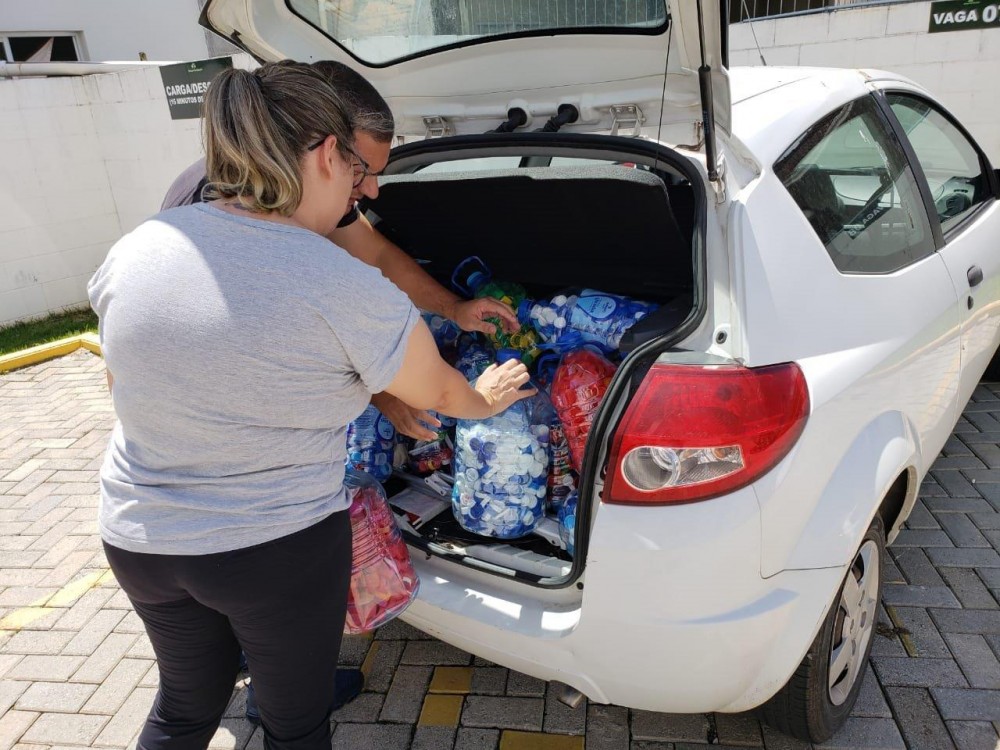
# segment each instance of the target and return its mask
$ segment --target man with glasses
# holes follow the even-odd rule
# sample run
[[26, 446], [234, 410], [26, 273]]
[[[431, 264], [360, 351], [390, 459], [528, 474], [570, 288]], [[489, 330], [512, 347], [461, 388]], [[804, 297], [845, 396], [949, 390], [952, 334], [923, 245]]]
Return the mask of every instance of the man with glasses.
[[[464, 300], [436, 282], [407, 254], [377, 231], [357, 209], [357, 201], [365, 197], [373, 200], [378, 194], [378, 178], [387, 164], [394, 130], [393, 116], [385, 100], [367, 80], [348, 66], [333, 61], [319, 61], [314, 65], [344, 98], [353, 111], [355, 141], [353, 150], [354, 188], [344, 209], [344, 217], [329, 237], [331, 241], [358, 259], [380, 269], [385, 276], [407, 294], [417, 307], [451, 319], [464, 330], [491, 333], [495, 328], [484, 319], [498, 316], [511, 331], [520, 326], [512, 309], [494, 299]], [[400, 433], [419, 439], [433, 439], [436, 435], [427, 425], [439, 425], [438, 421], [423, 411], [413, 409], [387, 393], [372, 395], [372, 403], [392, 422]], [[183, 172], [169, 188], [161, 210], [202, 201], [202, 191], [207, 182], [205, 160], [201, 159]], [[338, 669], [336, 679], [337, 708], [354, 698], [363, 688], [363, 676], [358, 669]], [[260, 718], [251, 681], [247, 691], [246, 719], [259, 726]], [[319, 146], [326, 140], [325, 136], [309, 150]], [[240, 666], [247, 672], [245, 661]]]
[[[355, 183], [341, 223], [329, 236], [330, 240], [358, 259], [380, 269], [384, 276], [406, 293], [417, 307], [452, 320], [463, 330], [491, 333], [495, 327], [484, 319], [497, 316], [509, 330], [516, 330], [520, 325], [510, 307], [494, 299], [464, 300], [438, 283], [407, 254], [375, 229], [357, 209], [357, 202], [363, 198], [375, 199], [378, 194], [378, 178], [387, 164], [394, 131], [393, 116], [385, 100], [366, 79], [348, 66], [332, 61], [317, 61], [313, 66], [327, 78], [353, 111], [355, 127], [354, 160]], [[394, 425], [400, 433], [419, 439], [430, 440], [436, 436], [423, 422], [433, 425], [437, 422], [424, 412], [412, 409], [388, 394], [375, 394], [371, 401]], [[171, 184], [161, 209], [166, 209], [201, 201], [201, 193], [206, 183], [205, 160], [201, 159], [186, 170]]]

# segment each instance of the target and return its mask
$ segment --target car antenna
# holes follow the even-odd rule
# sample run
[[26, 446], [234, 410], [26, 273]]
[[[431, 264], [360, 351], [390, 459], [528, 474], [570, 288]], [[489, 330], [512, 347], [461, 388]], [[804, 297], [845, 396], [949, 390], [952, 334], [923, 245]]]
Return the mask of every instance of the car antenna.
[[746, 0], [742, 0], [742, 8], [745, 15], [745, 19], [749, 26], [758, 52], [762, 65], [766, 67], [767, 64], [762, 51], [754, 29], [754, 18], [752, 18], [747, 5]]
[[[673, 30], [672, 17], [668, 9], [667, 22], [668, 26], [667, 45], [665, 58], [663, 84], [662, 89], [660, 110], [656, 141], [660, 143], [664, 113], [667, 85], [667, 80], [669, 69], [669, 59]], [[659, 149], [657, 149], [653, 167], [654, 171], [658, 171]]]

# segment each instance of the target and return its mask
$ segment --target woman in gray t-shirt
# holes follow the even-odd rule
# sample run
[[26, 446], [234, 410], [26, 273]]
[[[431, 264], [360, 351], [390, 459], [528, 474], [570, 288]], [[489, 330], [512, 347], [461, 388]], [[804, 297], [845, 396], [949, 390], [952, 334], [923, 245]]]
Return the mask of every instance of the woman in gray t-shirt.
[[240, 644], [252, 669], [265, 735], [273, 748], [328, 748], [335, 673], [350, 574], [351, 544], [343, 484], [346, 425], [363, 411], [373, 393], [386, 391], [412, 406], [462, 418], [487, 418], [529, 394], [524, 366], [510, 362], [485, 372], [474, 389], [439, 357], [433, 338], [406, 296], [374, 269], [324, 239], [337, 226], [360, 167], [351, 145], [352, 128], [343, 103], [326, 80], [307, 65], [285, 61], [250, 72], [233, 69], [220, 74], [205, 97], [205, 133], [208, 173], [217, 200], [162, 212], [119, 240], [89, 284], [118, 420], [101, 473], [100, 528], [111, 567], [145, 624], [159, 663], [160, 688], [139, 742], [142, 748], [205, 748], [219, 724], [231, 692]]

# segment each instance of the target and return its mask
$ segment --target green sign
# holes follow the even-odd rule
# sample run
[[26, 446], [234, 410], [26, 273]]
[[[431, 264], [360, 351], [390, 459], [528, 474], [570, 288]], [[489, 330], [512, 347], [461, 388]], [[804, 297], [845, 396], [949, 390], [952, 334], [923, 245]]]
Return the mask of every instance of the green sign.
[[199, 118], [201, 114], [201, 108], [209, 83], [219, 72], [232, 67], [232, 57], [218, 58], [164, 66], [159, 68], [172, 120]]
[[932, 2], [928, 31], [930, 33], [971, 29], [1000, 28], [1000, 2], [984, 2], [980, 0], [943, 0], [939, 2]]

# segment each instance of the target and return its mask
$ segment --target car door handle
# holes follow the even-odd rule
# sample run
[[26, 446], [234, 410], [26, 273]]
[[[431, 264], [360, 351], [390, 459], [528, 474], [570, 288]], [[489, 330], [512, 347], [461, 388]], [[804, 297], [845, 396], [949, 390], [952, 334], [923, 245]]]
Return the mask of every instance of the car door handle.
[[973, 288], [979, 285], [983, 280], [983, 271], [978, 265], [972, 265], [967, 272], [967, 277], [970, 288]]

